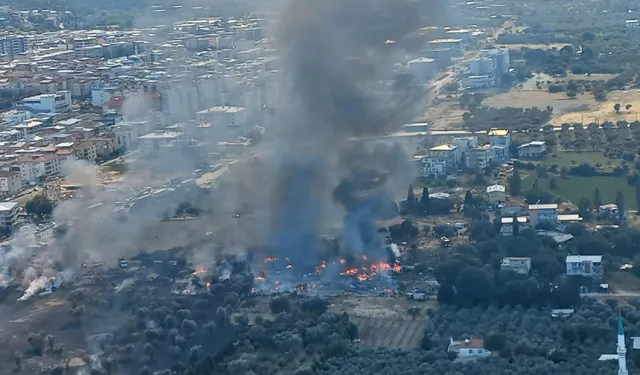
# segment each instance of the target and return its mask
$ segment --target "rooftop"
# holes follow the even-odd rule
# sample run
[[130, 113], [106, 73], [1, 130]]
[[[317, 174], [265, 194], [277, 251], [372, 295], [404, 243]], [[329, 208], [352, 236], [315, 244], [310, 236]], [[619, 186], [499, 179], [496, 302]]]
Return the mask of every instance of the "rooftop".
[[503, 185], [496, 184], [487, 187], [487, 193], [496, 192], [505, 192], [505, 186]]
[[447, 144], [443, 144], [443, 145], [436, 146], [431, 148], [430, 151], [451, 151], [456, 149], [458, 147], [456, 146]]
[[462, 42], [462, 39], [453, 38], [450, 38], [446, 39], [438, 39], [427, 42], [430, 44], [453, 43], [458, 43]]
[[557, 204], [536, 204], [532, 205], [529, 205], [528, 209], [531, 210], [549, 210], [554, 209], [552, 210], [557, 210], [558, 206]]
[[586, 262], [597, 263], [601, 263], [602, 261], [602, 256], [597, 256], [577, 255], [570, 255], [566, 257], [566, 262], [569, 263], [579, 263]]
[[490, 129], [488, 133], [489, 136], [505, 136], [509, 134], [509, 132], [508, 130], [500, 129]]
[[7, 212], [12, 210], [19, 205], [15, 202], [0, 202], [0, 212]]

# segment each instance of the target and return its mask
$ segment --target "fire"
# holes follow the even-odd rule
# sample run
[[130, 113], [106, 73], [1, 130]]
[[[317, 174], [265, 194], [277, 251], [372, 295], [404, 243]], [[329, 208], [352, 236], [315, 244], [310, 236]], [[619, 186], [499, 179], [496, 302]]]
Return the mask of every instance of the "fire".
[[265, 279], [265, 277], [261, 276], [257, 276], [254, 278], [258, 281], [264, 281]]
[[316, 272], [317, 274], [321, 274], [326, 268], [327, 264], [326, 261], [323, 260], [317, 267], [316, 265]]
[[371, 266], [371, 269], [375, 272], [379, 271], [378, 270], [382, 271], [387, 272], [391, 269], [391, 267], [388, 263], [384, 262], [380, 262]]
[[339, 260], [340, 264], [345, 264], [346, 263], [346, 259], [342, 258]]
[[341, 275], [353, 276], [354, 275], [358, 274], [358, 269], [354, 268], [348, 268], [348, 269], [341, 273]]
[[358, 280], [361, 281], [366, 281], [370, 278], [369, 277], [368, 275], [363, 273], [364, 274], [359, 274], [357, 277]]
[[400, 273], [402, 270], [402, 266], [398, 263], [396, 262], [393, 267], [393, 269], [396, 273]]
[[193, 276], [194, 275], [206, 274], [207, 271], [206, 270], [204, 267], [201, 267], [199, 268], [193, 272]]
[[368, 261], [368, 257], [365, 255], [363, 255], [363, 259], [366, 261]]
[[266, 257], [264, 261], [266, 263], [268, 263], [276, 261], [279, 258], [273, 257]]
[[207, 288], [210, 288], [211, 286], [211, 282], [207, 282], [206, 285]]
[[288, 264], [287, 263], [286, 268], [289, 269], [293, 268], [292, 264]]

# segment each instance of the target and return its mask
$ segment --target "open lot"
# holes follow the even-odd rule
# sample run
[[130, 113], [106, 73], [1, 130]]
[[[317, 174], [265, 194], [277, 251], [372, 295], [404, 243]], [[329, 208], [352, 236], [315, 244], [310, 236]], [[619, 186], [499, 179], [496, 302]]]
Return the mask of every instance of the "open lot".
[[[538, 179], [538, 186], [545, 191], [562, 198], [577, 204], [582, 197], [586, 197], [593, 202], [594, 190], [596, 187], [600, 190], [603, 203], [614, 203], [617, 190], [622, 190], [624, 195], [626, 204], [629, 209], [635, 209], [637, 206], [635, 196], [635, 189], [631, 186], [627, 184], [626, 179], [622, 178], [608, 177], [581, 177], [571, 176], [566, 179], [560, 178], [558, 175], [557, 180], [558, 189], [553, 190], [549, 188], [549, 178]], [[532, 187], [537, 177], [534, 173], [524, 178], [522, 184], [522, 188], [525, 192]]]
[[575, 99], [568, 98], [565, 93], [551, 93], [541, 90], [511, 90], [511, 91], [491, 96], [483, 101], [483, 105], [498, 108], [510, 107], [523, 108], [537, 107], [543, 109], [549, 106], [554, 107], [554, 113], [560, 114], [587, 109], [598, 104], [591, 94], [578, 95]]
[[[593, 105], [587, 110], [576, 111], [553, 116], [551, 123], [555, 126], [559, 126], [564, 123], [581, 123], [588, 124], [592, 122], [597, 122], [601, 123], [605, 121], [610, 121], [615, 122], [623, 120], [631, 122], [636, 120], [640, 109], [640, 90], [630, 90], [626, 91], [616, 91], [608, 93], [608, 99], [604, 102]], [[614, 109], [614, 105], [617, 103], [621, 104], [621, 109], [618, 114]], [[625, 107], [628, 103], [633, 106], [627, 111]]]
[[543, 163], [545, 166], [549, 167], [556, 164], [560, 168], [565, 167], [570, 168], [577, 165], [586, 163], [595, 166], [599, 164], [602, 165], [602, 170], [609, 170], [621, 165], [621, 160], [617, 159], [609, 159], [601, 152], [596, 151], [580, 152], [567, 151], [565, 152], [558, 152], [548, 157]]

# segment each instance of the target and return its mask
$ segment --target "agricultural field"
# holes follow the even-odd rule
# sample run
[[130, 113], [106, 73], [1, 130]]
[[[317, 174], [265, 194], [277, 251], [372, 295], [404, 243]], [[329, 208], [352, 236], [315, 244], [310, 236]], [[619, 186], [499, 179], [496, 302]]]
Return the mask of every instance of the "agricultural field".
[[[336, 313], [347, 312], [351, 320], [358, 326], [361, 345], [368, 347], [383, 347], [409, 349], [419, 347], [427, 323], [426, 314], [427, 308], [436, 309], [438, 304], [434, 301], [410, 301], [405, 298], [383, 297], [347, 297], [336, 298], [333, 302], [330, 309]], [[421, 308], [420, 316], [413, 318], [406, 311], [411, 307]]]
[[[582, 122], [586, 124], [593, 122], [597, 122], [601, 123], [607, 121], [615, 122], [624, 120], [630, 122], [637, 120], [640, 107], [640, 90], [631, 90], [627, 91], [614, 91], [609, 93], [607, 101], [592, 106], [587, 110], [577, 111], [556, 115], [551, 119], [551, 124], [555, 126], [560, 126], [564, 123], [578, 123]], [[621, 104], [621, 110], [617, 114], [614, 108], [615, 103]], [[626, 108], [627, 104], [632, 106], [628, 111]]]
[[427, 324], [427, 319], [405, 320], [400, 320], [380, 318], [356, 317], [349, 318], [358, 326], [361, 345], [371, 348], [382, 347], [397, 349], [410, 349], [419, 347], [424, 332]]
[[[626, 204], [629, 209], [636, 209], [637, 205], [635, 197], [635, 190], [633, 186], [628, 185], [625, 178], [607, 177], [596, 176], [594, 177], [581, 177], [571, 176], [565, 179], [558, 176], [556, 179], [558, 188], [553, 190], [549, 188], [549, 182], [550, 178], [538, 179], [538, 185], [541, 189], [561, 198], [577, 204], [582, 197], [586, 197], [592, 201], [594, 196], [594, 190], [596, 187], [600, 190], [603, 203], [614, 203], [617, 190], [622, 190], [624, 195]], [[532, 187], [537, 177], [534, 173], [529, 175], [522, 180], [522, 188], [525, 192]]]

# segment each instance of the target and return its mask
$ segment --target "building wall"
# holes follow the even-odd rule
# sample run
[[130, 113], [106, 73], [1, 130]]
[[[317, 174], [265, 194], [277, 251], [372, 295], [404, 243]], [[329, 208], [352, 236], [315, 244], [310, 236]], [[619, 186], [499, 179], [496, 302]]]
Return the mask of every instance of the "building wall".
[[531, 225], [534, 229], [539, 224], [545, 222], [555, 226], [557, 223], [557, 209], [539, 209], [535, 210], [529, 210], [530, 220]]

